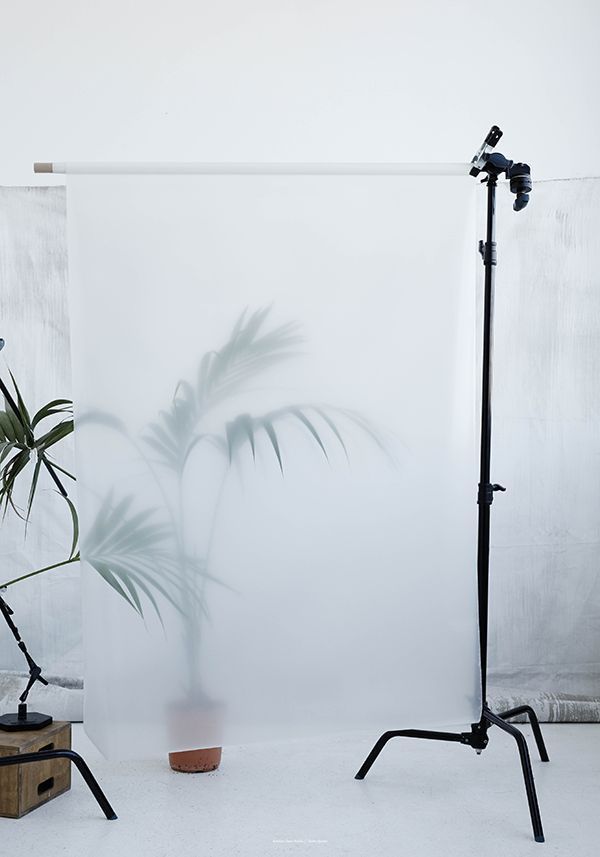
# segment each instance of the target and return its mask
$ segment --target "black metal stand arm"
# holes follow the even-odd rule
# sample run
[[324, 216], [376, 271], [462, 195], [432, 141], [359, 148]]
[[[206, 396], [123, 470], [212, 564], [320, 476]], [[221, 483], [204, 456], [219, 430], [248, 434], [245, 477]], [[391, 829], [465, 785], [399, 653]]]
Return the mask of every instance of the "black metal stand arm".
[[490, 528], [490, 512], [495, 491], [505, 491], [503, 486], [490, 482], [492, 407], [492, 368], [494, 295], [496, 258], [495, 217], [496, 189], [499, 174], [505, 173], [516, 196], [513, 208], [520, 211], [528, 202], [531, 183], [529, 168], [526, 164], [515, 164], [500, 154], [490, 152], [503, 133], [495, 125], [473, 160], [472, 176], [486, 172], [487, 197], [486, 240], [479, 245], [485, 269], [483, 325], [480, 472], [477, 497], [478, 511], [478, 550], [477, 554], [478, 610], [481, 673], [482, 709], [479, 722], [472, 724], [470, 732], [458, 733], [411, 729], [385, 732], [378, 740], [356, 775], [356, 779], [363, 779], [389, 740], [396, 737], [407, 737], [460, 743], [472, 747], [479, 755], [489, 742], [488, 731], [493, 725], [512, 736], [517, 742], [535, 842], [545, 842], [527, 742], [522, 732], [507, 721], [520, 714], [528, 715], [542, 763], [549, 761], [537, 716], [530, 706], [525, 705], [497, 714], [492, 712], [486, 702], [487, 680]]
[[18, 713], [0, 716], [0, 729], [15, 731], [20, 730], [39, 729], [52, 723], [52, 718], [48, 715], [43, 715], [36, 712], [28, 712], [26, 702], [29, 693], [36, 681], [47, 686], [48, 682], [42, 675], [42, 670], [33, 659], [20, 635], [19, 631], [12, 618], [13, 611], [0, 594], [0, 610], [8, 626], [27, 662], [29, 670], [29, 679], [25, 689], [19, 698]]

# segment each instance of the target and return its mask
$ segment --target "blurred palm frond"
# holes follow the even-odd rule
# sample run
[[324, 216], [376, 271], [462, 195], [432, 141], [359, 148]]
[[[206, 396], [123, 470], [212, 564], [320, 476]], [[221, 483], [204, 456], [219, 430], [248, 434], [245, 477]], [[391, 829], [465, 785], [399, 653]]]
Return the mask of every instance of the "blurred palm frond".
[[265, 331], [264, 326], [271, 310], [270, 306], [257, 310], [249, 315], [247, 309], [239, 316], [226, 343], [220, 350], [207, 352], [201, 360], [197, 382], [197, 396], [200, 409], [206, 411], [243, 388], [246, 384], [274, 365], [297, 355], [296, 347], [305, 341], [300, 334], [300, 325], [292, 321]]
[[219, 579], [208, 573], [203, 560], [182, 554], [171, 524], [161, 522], [157, 516], [159, 510], [150, 507], [134, 512], [134, 496], [128, 495], [115, 502], [112, 492], [108, 493], [97, 512], [92, 525], [82, 545], [82, 559], [88, 562], [100, 575], [140, 616], [144, 615], [142, 596], [146, 596], [160, 620], [161, 616], [155, 593], [160, 593], [180, 614], [194, 606], [195, 590], [187, 585], [185, 571], [191, 572], [192, 578], [200, 577], [225, 586]]
[[[321, 405], [306, 404], [282, 407], [259, 416], [252, 416], [246, 413], [238, 416], [226, 425], [227, 453], [231, 464], [242, 446], [248, 443], [254, 460], [256, 456], [256, 442], [260, 432], [264, 432], [269, 441], [270, 447], [275, 456], [282, 474], [284, 470], [283, 454], [280, 440], [282, 424], [299, 423], [318, 447], [328, 461], [330, 453], [331, 434], [349, 459], [347, 445], [340, 427], [334, 420], [332, 415], [337, 414], [356, 426], [374, 442], [384, 454], [391, 459], [390, 453], [374, 427], [361, 415], [350, 410]], [[328, 426], [329, 432], [324, 432], [321, 422]], [[319, 419], [315, 420], [315, 413]]]
[[266, 331], [264, 326], [272, 307], [266, 307], [249, 314], [245, 309], [238, 318], [224, 346], [220, 350], [206, 352], [200, 362], [196, 386], [182, 380], [178, 383], [169, 410], [160, 412], [159, 419], [149, 425], [143, 439], [163, 465], [180, 472], [188, 459], [191, 447], [205, 439], [218, 444], [218, 436], [197, 433], [198, 424], [208, 411], [239, 392], [262, 373], [282, 361], [297, 355], [296, 347], [304, 341], [297, 323], [289, 322]]

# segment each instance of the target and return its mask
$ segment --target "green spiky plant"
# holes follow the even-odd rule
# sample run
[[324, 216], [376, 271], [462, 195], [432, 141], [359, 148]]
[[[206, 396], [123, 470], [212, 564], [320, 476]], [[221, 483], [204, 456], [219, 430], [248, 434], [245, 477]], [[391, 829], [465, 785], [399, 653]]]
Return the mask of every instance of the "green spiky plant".
[[[194, 381], [178, 381], [170, 405], [134, 439], [116, 417], [105, 413], [86, 413], [77, 424], [91, 422], [119, 433], [135, 446], [136, 454], [143, 460], [162, 497], [163, 507], [136, 508], [133, 496], [115, 497], [112, 492], [102, 500], [83, 545], [84, 560], [143, 618], [146, 600], [161, 619], [159, 598], [166, 599], [181, 615], [189, 662], [190, 692], [198, 697], [198, 660], [202, 622], [208, 619], [207, 584], [227, 585], [208, 571], [208, 556], [221, 496], [229, 468], [245, 450], [255, 456], [257, 439], [263, 434], [283, 475], [285, 463], [279, 436], [286, 423], [296, 422], [313, 442], [317, 452], [328, 459], [330, 443], [338, 444], [348, 454], [340, 424], [351, 422], [365, 432], [378, 447], [384, 448], [376, 433], [359, 413], [323, 405], [291, 405], [257, 415], [243, 413], [223, 423], [219, 431], [208, 431], [205, 425], [215, 410], [247, 390], [269, 368], [297, 356], [303, 338], [296, 322], [267, 328], [270, 307], [240, 314], [223, 348], [204, 353]], [[72, 403], [64, 398], [46, 404], [31, 420], [13, 377], [17, 401], [0, 414], [0, 427], [3, 433], [0, 500], [5, 514], [9, 508], [28, 522], [42, 467], [52, 476], [62, 499], [68, 503], [73, 523], [70, 555], [62, 561], [6, 582], [3, 586], [79, 561], [77, 512], [55, 471], [74, 480], [74, 476], [58, 465], [48, 450], [73, 432]], [[223, 461], [221, 483], [213, 507], [211, 531], [205, 556], [189, 551], [179, 491], [193, 451], [202, 445], [210, 445]], [[29, 462], [35, 461], [30, 478], [27, 506], [23, 511], [14, 501], [16, 480], [25, 478]], [[38, 425], [52, 416], [60, 421], [45, 433], [38, 435]]]
[[[34, 575], [69, 564], [78, 562], [80, 558], [78, 549], [79, 527], [76, 509], [63, 484], [62, 476], [75, 481], [74, 476], [56, 462], [50, 449], [70, 435], [73, 431], [72, 402], [68, 399], [55, 399], [45, 404], [31, 417], [12, 373], [10, 374], [15, 396], [2, 384], [5, 409], [0, 411], [0, 506], [3, 521], [9, 509], [23, 520], [27, 528], [42, 469], [50, 476], [59, 496], [68, 506], [72, 522], [72, 541], [69, 556], [63, 561], [0, 584], [1, 589]], [[29, 479], [26, 506], [22, 509], [17, 503], [15, 497], [17, 488], [25, 478]], [[53, 421], [52, 427], [48, 429], [48, 420]]]

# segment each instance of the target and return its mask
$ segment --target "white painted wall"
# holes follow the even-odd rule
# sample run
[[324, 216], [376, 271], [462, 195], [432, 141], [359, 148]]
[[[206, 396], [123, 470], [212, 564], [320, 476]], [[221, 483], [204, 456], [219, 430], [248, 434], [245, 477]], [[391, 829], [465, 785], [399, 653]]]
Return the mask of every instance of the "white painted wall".
[[537, 178], [598, 174], [597, 154], [600, 114], [593, 106], [600, 81], [597, 42], [600, 8], [596, 0], [512, 0], [499, 4], [461, 0], [451, 3], [434, 0], [224, 0], [210, 3], [199, 0], [104, 0], [98, 3], [87, 0], [26, 0], [3, 4], [0, 32], [0, 114], [2, 121], [0, 184], [62, 182], [61, 178], [32, 177], [31, 163], [41, 160], [468, 160], [493, 122], [506, 131], [504, 150], [512, 158], [531, 161]]

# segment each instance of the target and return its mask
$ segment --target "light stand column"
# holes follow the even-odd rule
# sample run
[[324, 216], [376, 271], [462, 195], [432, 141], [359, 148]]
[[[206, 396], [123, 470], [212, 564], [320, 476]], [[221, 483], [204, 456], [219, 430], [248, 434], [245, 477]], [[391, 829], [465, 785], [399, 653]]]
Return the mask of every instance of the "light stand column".
[[497, 175], [489, 174], [487, 181], [487, 199], [486, 240], [479, 245], [485, 268], [483, 322], [481, 411], [480, 470], [477, 499], [478, 507], [478, 542], [477, 555], [478, 601], [482, 702], [486, 706], [487, 686], [487, 651], [488, 629], [489, 576], [490, 531], [490, 508], [493, 501], [493, 495], [496, 490], [505, 491], [502, 486], [490, 483], [491, 458], [492, 396], [492, 379], [493, 324], [496, 253], [495, 230], [495, 210]]

